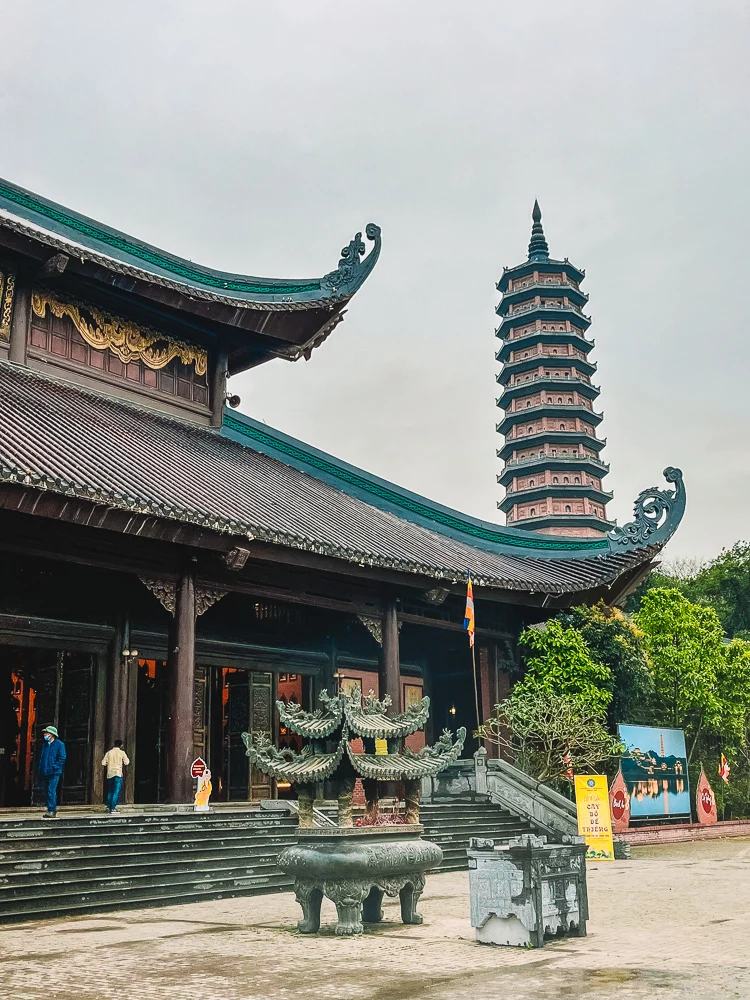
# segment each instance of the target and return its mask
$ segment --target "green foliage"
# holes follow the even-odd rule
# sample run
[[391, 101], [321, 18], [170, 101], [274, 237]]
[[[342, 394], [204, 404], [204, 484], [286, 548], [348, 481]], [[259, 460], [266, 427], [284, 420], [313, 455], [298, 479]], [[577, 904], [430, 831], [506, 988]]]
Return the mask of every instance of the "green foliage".
[[713, 758], [718, 746], [724, 747], [726, 752], [738, 749], [746, 739], [748, 712], [750, 708], [750, 645], [738, 639], [726, 645], [720, 619], [713, 608], [691, 602], [677, 589], [655, 588], [646, 593], [635, 619], [644, 634], [644, 644], [649, 657], [654, 684], [654, 702], [659, 724], [685, 729], [690, 760], [698, 746]]
[[518, 766], [540, 782], [562, 783], [570, 770], [581, 773], [595, 772], [600, 765], [622, 752], [622, 745], [606, 731], [604, 709], [594, 705], [583, 695], [553, 693], [539, 685], [526, 686], [517, 685], [509, 698], [495, 707], [495, 713], [476, 731], [479, 738], [496, 744], [509, 754]]
[[564, 627], [575, 629], [582, 637], [593, 659], [609, 670], [611, 677], [610, 692], [612, 696], [607, 715], [610, 732], [615, 732], [618, 723], [645, 724], [653, 722], [653, 683], [640, 631], [619, 609], [609, 607], [602, 602], [592, 607], [580, 606], [558, 616], [558, 620]]
[[750, 545], [744, 542], [738, 542], [731, 549], [725, 550], [714, 560], [701, 569], [693, 578], [685, 583], [681, 589], [691, 601], [707, 604], [714, 608], [727, 635], [734, 638], [739, 633], [750, 634]]
[[631, 613], [639, 610], [644, 597], [650, 590], [662, 588], [677, 589], [690, 601], [712, 607], [716, 612], [726, 634], [731, 637], [750, 639], [750, 544], [740, 541], [706, 564], [684, 561], [667, 564], [659, 570], [654, 570], [629, 599], [627, 609]]
[[560, 621], [553, 619], [546, 623], [543, 629], [533, 628], [526, 629], [520, 636], [520, 642], [527, 651], [525, 659], [526, 673], [524, 679], [514, 688], [519, 694], [529, 692], [550, 695], [578, 696], [595, 711], [605, 712], [612, 699], [613, 678], [609, 667], [594, 660], [582, 636], [572, 628], [565, 628]]

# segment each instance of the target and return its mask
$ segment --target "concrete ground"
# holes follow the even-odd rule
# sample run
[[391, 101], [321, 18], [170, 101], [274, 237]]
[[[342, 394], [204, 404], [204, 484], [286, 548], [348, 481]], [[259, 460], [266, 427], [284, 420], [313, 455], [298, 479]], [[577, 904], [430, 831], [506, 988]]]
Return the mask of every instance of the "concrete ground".
[[495, 1000], [500, 996], [521, 1000], [641, 1000], [645, 998], [707, 1000], [750, 999], [750, 839], [672, 845], [636, 849], [633, 861], [589, 865], [590, 936], [550, 943], [543, 950], [525, 951], [475, 944], [468, 918], [468, 877], [464, 872], [431, 876], [420, 906], [426, 922], [421, 926], [401, 926], [395, 902], [386, 904], [386, 921], [357, 940], [334, 937], [335, 908], [324, 902], [324, 934], [311, 937], [297, 934], [298, 908], [291, 893], [119, 912], [97, 917], [66, 918], [0, 927], [0, 999], [5, 1000], [281, 1000]]

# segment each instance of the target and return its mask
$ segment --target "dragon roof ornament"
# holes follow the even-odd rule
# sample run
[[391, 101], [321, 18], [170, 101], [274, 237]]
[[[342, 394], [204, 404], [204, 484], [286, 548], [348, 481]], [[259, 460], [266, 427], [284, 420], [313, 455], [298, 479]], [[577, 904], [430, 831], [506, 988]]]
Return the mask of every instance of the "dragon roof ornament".
[[679, 468], [667, 467], [663, 474], [667, 482], [676, 484], [674, 490], [660, 489], [655, 487], [642, 491], [634, 503], [634, 521], [620, 527], [616, 527], [609, 532], [609, 537], [614, 543], [629, 546], [641, 546], [645, 544], [664, 543], [673, 533], [684, 514], [686, 498], [682, 472]]
[[323, 739], [331, 735], [341, 724], [343, 716], [344, 697], [340, 695], [330, 696], [327, 691], [321, 691], [319, 699], [322, 706], [311, 712], [305, 711], [298, 704], [291, 702], [277, 701], [277, 707], [279, 714], [281, 725], [296, 734], [315, 739]]

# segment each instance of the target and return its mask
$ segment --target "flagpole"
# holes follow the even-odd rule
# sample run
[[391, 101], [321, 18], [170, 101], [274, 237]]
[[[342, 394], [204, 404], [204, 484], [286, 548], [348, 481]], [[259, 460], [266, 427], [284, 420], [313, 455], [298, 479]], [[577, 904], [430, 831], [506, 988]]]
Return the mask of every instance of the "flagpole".
[[[475, 646], [473, 642], [471, 643], [472, 665], [472, 669], [474, 686], [475, 704], [477, 723], [477, 729], [481, 728], [481, 722], [479, 704], [479, 695], [477, 679], [476, 663]], [[479, 737], [477, 737], [478, 742], [481, 746], [481, 741]]]

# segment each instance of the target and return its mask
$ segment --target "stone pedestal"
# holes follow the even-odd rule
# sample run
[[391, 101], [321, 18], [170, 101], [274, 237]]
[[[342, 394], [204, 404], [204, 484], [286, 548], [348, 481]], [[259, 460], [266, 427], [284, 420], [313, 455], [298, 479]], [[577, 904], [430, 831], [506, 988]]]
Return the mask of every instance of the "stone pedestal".
[[442, 860], [442, 851], [436, 844], [420, 839], [424, 828], [418, 824], [404, 824], [391, 827], [312, 828], [299, 830], [297, 844], [282, 851], [276, 863], [282, 870], [295, 876], [295, 894], [304, 914], [297, 928], [303, 933], [316, 933], [320, 927], [320, 913], [323, 895], [336, 903], [338, 918], [336, 934], [341, 936], [362, 934], [364, 922], [378, 923], [382, 918], [382, 895], [400, 896], [402, 922], [407, 923], [422, 923], [422, 918], [415, 910], [425, 883], [425, 872], [436, 868]]
[[493, 840], [471, 840], [469, 851], [471, 922], [479, 942], [522, 947], [543, 947], [545, 937], [568, 935], [585, 936], [588, 911], [586, 876], [586, 845], [582, 838], [570, 836], [564, 844], [546, 844], [546, 838], [526, 835], [495, 849]]

